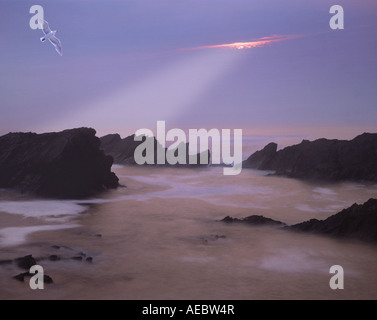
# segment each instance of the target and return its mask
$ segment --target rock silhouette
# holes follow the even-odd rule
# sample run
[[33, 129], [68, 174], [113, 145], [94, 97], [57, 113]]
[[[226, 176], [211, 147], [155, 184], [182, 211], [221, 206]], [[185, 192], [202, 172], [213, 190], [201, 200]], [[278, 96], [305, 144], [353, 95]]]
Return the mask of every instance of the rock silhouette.
[[0, 188], [14, 188], [24, 192], [55, 198], [82, 198], [110, 188], [117, 188], [119, 179], [111, 171], [113, 160], [110, 156], [106, 156], [100, 149], [100, 140], [95, 135], [95, 130], [90, 128], [78, 128], [55, 133], [38, 134], [34, 133], [10, 133], [0, 137]]
[[324, 220], [311, 219], [311, 220], [288, 227], [291, 230], [324, 234], [342, 238], [357, 238], [357, 239], [369, 242], [377, 242], [377, 199], [370, 199], [362, 205], [354, 204], [350, 207], [345, 209], [338, 213]]
[[263, 225], [269, 225], [281, 227], [285, 230], [323, 234], [335, 237], [342, 238], [358, 239], [364, 241], [377, 243], [377, 199], [370, 199], [362, 205], [355, 204], [323, 220], [312, 219], [304, 222], [289, 226], [282, 222], [271, 219], [263, 216], [255, 215], [240, 219], [227, 216], [220, 222], [231, 223], [239, 223], [256, 226]]
[[264, 149], [256, 152], [243, 162], [243, 168], [252, 168], [262, 170], [274, 170], [276, 175], [282, 175], [295, 178], [335, 181], [345, 180], [362, 181], [377, 181], [377, 134], [365, 133], [349, 141], [345, 140], [334, 140], [320, 139], [313, 141], [304, 140], [299, 144], [287, 147], [281, 150], [277, 151], [277, 143], [269, 143]]
[[[155, 137], [143, 137], [143, 141], [134, 141], [135, 135], [132, 135], [122, 139], [119, 134], [110, 134], [100, 138], [101, 140], [101, 148], [105, 154], [113, 156], [114, 163], [128, 165], [133, 165], [137, 164], [134, 157], [135, 149], [147, 139], [150, 139], [154, 147], [154, 165], [170, 166], [166, 158], [169, 153], [178, 156], [178, 147], [172, 150], [169, 150], [161, 145]], [[189, 145], [187, 142], [183, 148], [186, 152], [186, 164], [175, 164], [176, 167], [191, 167], [206, 166], [207, 164], [200, 164], [200, 157], [201, 153], [194, 155], [189, 155]], [[206, 155], [208, 155], [208, 163], [210, 162], [210, 150], [202, 152]], [[193, 162], [196, 157], [196, 164], [189, 164]], [[166, 164], [158, 164], [158, 162], [164, 163]]]
[[221, 220], [222, 222], [229, 223], [241, 223], [251, 225], [259, 226], [263, 225], [278, 226], [284, 226], [285, 224], [286, 223], [269, 218], [259, 215], [253, 215], [245, 218], [240, 219], [236, 218], [231, 218], [233, 217], [228, 216]]

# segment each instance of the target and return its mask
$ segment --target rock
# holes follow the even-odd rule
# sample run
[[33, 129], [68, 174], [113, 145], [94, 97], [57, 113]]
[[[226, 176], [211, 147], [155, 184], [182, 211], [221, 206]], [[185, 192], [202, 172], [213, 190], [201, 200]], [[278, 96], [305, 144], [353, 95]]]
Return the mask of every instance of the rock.
[[231, 216], [227, 216], [220, 221], [227, 223], [231, 223], [240, 221], [239, 219], [230, 217]]
[[[143, 142], [139, 141], [134, 141], [135, 134], [122, 139], [119, 134], [110, 134], [100, 138], [101, 142], [101, 148], [104, 152], [104, 153], [113, 157], [115, 163], [120, 164], [136, 164], [134, 157], [134, 152], [137, 147]], [[159, 144], [155, 138], [153, 142], [156, 149]]]
[[75, 256], [70, 259], [74, 260], [81, 261], [83, 260], [83, 257], [81, 256]]
[[[132, 135], [122, 139], [119, 134], [110, 134], [100, 138], [101, 140], [101, 148], [105, 154], [112, 156], [114, 160], [114, 163], [126, 165], [135, 165], [136, 163], [134, 156], [136, 148], [147, 139], [153, 140], [151, 142], [154, 146], [154, 165], [157, 165], [158, 160], [157, 158], [160, 153], [162, 157], [159, 162], [165, 162], [165, 164], [158, 166], [170, 166], [166, 159], [167, 153], [172, 153], [177, 156], [179, 146], [173, 150], [169, 150], [161, 145], [155, 137], [143, 137], [143, 141], [134, 141], [135, 135]], [[207, 164], [200, 165], [200, 156], [203, 154], [208, 156], [208, 163], [210, 162], [210, 152], [209, 150], [193, 155], [188, 155], [189, 145], [187, 142], [182, 148], [185, 148], [186, 152], [186, 164], [176, 164], [175, 167], [194, 167], [207, 166]], [[190, 164], [191, 160], [196, 159], [196, 164]]]
[[218, 234], [214, 235], [204, 236], [200, 237], [200, 241], [206, 244], [207, 244], [211, 241], [215, 241], [220, 239], [224, 239], [227, 237], [224, 235], [216, 235]]
[[288, 227], [287, 228], [291, 230], [324, 234], [344, 238], [354, 238], [365, 241], [372, 242], [377, 242], [377, 199], [370, 199], [362, 205], [354, 204], [348, 208], [324, 220], [311, 219], [311, 220]]
[[377, 133], [365, 133], [349, 141], [343, 140], [334, 140], [320, 139], [313, 141], [303, 140], [300, 144], [291, 146], [278, 151], [276, 143], [271, 143], [262, 150], [256, 152], [243, 162], [243, 167], [264, 170], [274, 170], [276, 175], [282, 175], [295, 178], [336, 181], [345, 180], [356, 180], [377, 181]]
[[241, 219], [233, 218], [228, 216], [220, 221], [227, 223], [241, 223], [253, 225], [269, 225], [282, 226], [286, 230], [305, 232], [309, 232], [328, 235], [340, 238], [350, 238], [357, 239], [368, 242], [377, 242], [377, 199], [370, 199], [362, 205], [355, 204], [324, 220], [313, 219], [297, 224], [290, 226], [285, 226], [285, 223], [261, 216], [254, 215]]
[[270, 167], [272, 159], [275, 157], [277, 149], [277, 144], [275, 143], [269, 143], [269, 144], [262, 149], [263, 150], [258, 151], [251, 155], [248, 159], [243, 162], [243, 167], [246, 168], [253, 168], [263, 170], [269, 170], [264, 168], [266, 168]]
[[13, 277], [15, 279], [21, 282], [24, 282], [25, 276], [32, 276], [28, 273], [30, 272], [24, 272], [26, 273], [21, 273]]
[[[186, 157], [185, 164], [182, 164], [178, 163], [174, 165], [169, 165], [166, 159], [167, 166], [184, 167], [188, 168], [205, 167], [209, 165], [211, 159], [211, 155], [209, 150], [203, 151], [203, 152], [191, 155], [189, 153], [189, 143], [184, 144], [182, 143], [179, 145], [174, 149], [170, 150], [166, 149], [166, 156], [167, 158], [169, 154], [174, 157], [178, 157], [179, 152], [179, 148], [184, 149], [185, 151]], [[201, 164], [201, 158], [203, 157], [207, 163], [205, 163]]]
[[60, 257], [56, 255], [50, 255], [49, 258], [50, 261], [59, 261], [60, 259]]
[[86, 260], [86, 262], [91, 263], [93, 262], [93, 258], [91, 257], [87, 257]]
[[[35, 275], [28, 272], [23, 272], [25, 273], [21, 273], [13, 277], [15, 279], [21, 282], [25, 282], [25, 278], [34, 276]], [[51, 284], [53, 283], [53, 279], [48, 275], [44, 275], [44, 283], [47, 284]]]
[[52, 284], [53, 283], [53, 279], [48, 275], [44, 275], [44, 283], [48, 284]]
[[36, 260], [31, 256], [33, 255], [29, 255], [15, 259], [15, 261], [18, 267], [24, 269], [28, 270], [33, 266], [37, 264]]
[[264, 225], [279, 226], [284, 226], [285, 224], [286, 223], [269, 218], [259, 215], [254, 215], [244, 218], [240, 219], [236, 218], [233, 218], [229, 216], [226, 217], [222, 220], [220, 221], [227, 223], [240, 223], [258, 226]]
[[10, 133], [0, 137], [0, 188], [14, 188], [26, 192], [48, 197], [61, 198], [80, 198], [90, 196], [101, 191], [118, 186], [118, 178], [111, 171], [113, 160], [110, 156], [106, 156], [100, 149], [100, 140], [95, 135], [95, 130], [90, 128], [80, 128], [54, 133], [37, 134], [33, 133]]
[[0, 260], [0, 265], [12, 264], [13, 261], [11, 260]]

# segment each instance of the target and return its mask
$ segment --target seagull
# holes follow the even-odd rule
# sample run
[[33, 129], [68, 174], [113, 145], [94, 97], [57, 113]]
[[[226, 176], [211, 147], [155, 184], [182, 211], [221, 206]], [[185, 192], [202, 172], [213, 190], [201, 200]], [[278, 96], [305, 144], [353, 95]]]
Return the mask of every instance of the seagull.
[[44, 36], [40, 38], [41, 42], [45, 42], [47, 39], [54, 45], [55, 49], [58, 53], [58, 54], [62, 56], [62, 48], [61, 41], [54, 35], [58, 32], [57, 31], [53, 31], [51, 30], [47, 21], [40, 19], [39, 18], [39, 23], [42, 27], [43, 32], [45, 36]]

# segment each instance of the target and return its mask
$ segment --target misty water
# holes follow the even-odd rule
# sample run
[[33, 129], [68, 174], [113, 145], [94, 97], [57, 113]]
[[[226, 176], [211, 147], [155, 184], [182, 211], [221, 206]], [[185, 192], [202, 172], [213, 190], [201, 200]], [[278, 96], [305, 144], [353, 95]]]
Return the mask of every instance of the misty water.
[[[340, 240], [325, 236], [292, 232], [272, 227], [259, 227], [219, 222], [227, 215], [240, 218], [255, 214], [262, 215], [291, 224], [314, 218], [323, 219], [355, 203], [362, 203], [377, 194], [377, 186], [346, 182], [333, 184], [325, 183], [309, 183], [289, 178], [268, 176], [268, 172], [244, 169], [238, 176], [224, 176], [221, 168], [192, 169], [127, 167], [117, 166], [113, 168], [124, 186], [93, 199], [60, 201], [36, 199], [4, 190], [0, 191], [0, 260], [12, 259], [29, 254], [41, 259], [40, 263], [54, 280], [54, 284], [46, 286], [45, 290], [31, 290], [28, 285], [11, 278], [22, 271], [14, 265], [0, 264], [0, 299], [15, 298], [46, 299], [220, 299], [320, 299], [377, 298], [377, 246], [354, 240]], [[331, 265], [341, 265], [345, 272], [344, 290], [332, 290], [329, 286]], [[69, 259], [79, 252], [94, 258], [92, 263]], [[61, 256], [61, 261], [50, 261], [45, 258], [53, 254]]]

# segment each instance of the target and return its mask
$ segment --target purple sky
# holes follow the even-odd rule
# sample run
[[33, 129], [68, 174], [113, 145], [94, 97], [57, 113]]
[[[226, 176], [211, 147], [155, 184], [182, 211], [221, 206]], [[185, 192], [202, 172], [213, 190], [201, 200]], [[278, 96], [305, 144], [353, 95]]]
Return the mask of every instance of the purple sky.
[[[297, 133], [329, 136], [333, 128], [337, 136], [377, 130], [377, 1], [327, 0], [122, 0], [0, 0], [0, 135], [12, 131], [53, 131], [82, 126], [94, 127], [100, 135], [116, 132], [127, 135], [140, 128], [155, 129], [157, 120], [165, 120], [168, 127], [193, 128], [241, 128], [248, 132], [267, 134]], [[34, 3], [44, 6], [45, 18], [63, 43], [63, 57], [58, 56], [51, 44], [39, 42], [42, 31], [29, 29], [29, 9]], [[225, 48], [212, 48], [186, 51], [181, 49], [248, 41], [274, 35], [303, 35], [299, 38], [273, 43], [262, 47], [241, 50]], [[345, 11], [345, 29], [334, 31], [329, 28], [329, 7], [335, 4], [341, 4]]]

